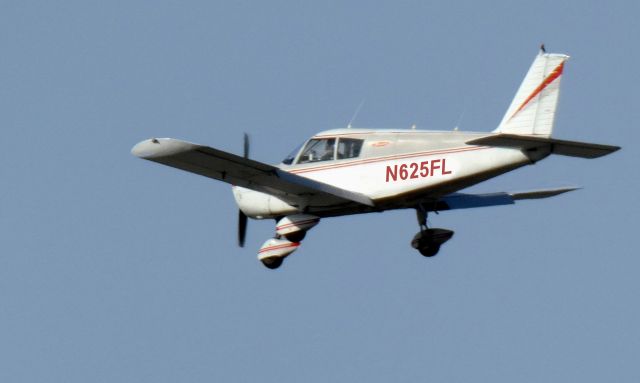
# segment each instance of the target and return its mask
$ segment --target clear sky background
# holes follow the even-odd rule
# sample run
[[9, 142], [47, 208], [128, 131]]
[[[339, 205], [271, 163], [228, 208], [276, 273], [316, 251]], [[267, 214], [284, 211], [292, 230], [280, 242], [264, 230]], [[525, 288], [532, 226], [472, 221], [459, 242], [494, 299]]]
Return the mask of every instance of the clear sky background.
[[[448, 2], [398, 1], [381, 2], [45, 1], [0, 1], [0, 178], [0, 382], [201, 382], [447, 381], [451, 382], [640, 381], [638, 201], [640, 147], [638, 94], [640, 58], [637, 2], [561, 1]], [[300, 249], [276, 272], [265, 269], [256, 259], [258, 247], [273, 234], [273, 221], [250, 221], [246, 248], [236, 248], [236, 209], [228, 185], [137, 159], [129, 151], [136, 142], [151, 137], [174, 137], [240, 153], [243, 131], [252, 136], [252, 158], [277, 164], [293, 147], [317, 131], [345, 126], [362, 99], [367, 100], [355, 123], [355, 127], [449, 129], [488, 131], [495, 129], [542, 41], [550, 51], [572, 55], [565, 69], [555, 137], [621, 145], [621, 152], [596, 160], [555, 157], [472, 188], [484, 192], [575, 185], [585, 188], [556, 198], [503, 207], [451, 212], [429, 217], [434, 226], [455, 229], [456, 235], [433, 260], [424, 258], [408, 245], [418, 228], [413, 210], [324, 220], [310, 232]]]

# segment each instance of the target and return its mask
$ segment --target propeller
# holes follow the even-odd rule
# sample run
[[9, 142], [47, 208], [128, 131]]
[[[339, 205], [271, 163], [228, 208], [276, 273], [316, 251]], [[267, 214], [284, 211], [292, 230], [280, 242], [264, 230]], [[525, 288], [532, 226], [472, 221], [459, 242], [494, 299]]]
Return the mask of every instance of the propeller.
[[[245, 242], [248, 218], [241, 210], [238, 210], [238, 245], [243, 248]], [[248, 159], [249, 155], [250, 144], [249, 141], [249, 137], [247, 133], [244, 133], [243, 150], [243, 157]]]
[[243, 154], [244, 158], [249, 158], [249, 150], [250, 148], [249, 137], [247, 133], [244, 133], [244, 143], [243, 150], [244, 148]]
[[238, 219], [238, 244], [240, 247], [244, 247], [247, 226], [248, 218], [241, 210], [239, 210]]

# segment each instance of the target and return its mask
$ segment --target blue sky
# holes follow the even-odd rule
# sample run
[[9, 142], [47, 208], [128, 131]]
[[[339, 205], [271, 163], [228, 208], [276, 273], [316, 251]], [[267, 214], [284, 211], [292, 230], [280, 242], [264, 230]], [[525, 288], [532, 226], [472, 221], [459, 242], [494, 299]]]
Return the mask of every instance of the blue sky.
[[[629, 381], [639, 381], [640, 320], [637, 243], [638, 135], [638, 4], [631, 2], [379, 2], [282, 2], [74, 1], [62, 2], [3, 1], [0, 5], [0, 121], [2, 128], [0, 223], [0, 380], [13, 382], [338, 381]], [[175, 137], [239, 153], [243, 131], [252, 135], [252, 157], [265, 162], [278, 163], [293, 147], [317, 131], [345, 126], [362, 99], [366, 101], [355, 122], [355, 127], [449, 129], [490, 131], [497, 125], [542, 41], [550, 51], [569, 53], [554, 135], [560, 138], [621, 145], [624, 150], [596, 161], [556, 157], [474, 187], [477, 192], [580, 185], [582, 190], [544, 201], [529, 201], [513, 206], [440, 213], [430, 223], [457, 231], [435, 259], [423, 259], [408, 244], [418, 228], [412, 210], [323, 220], [280, 270], [268, 271], [256, 259], [257, 248], [273, 233], [272, 221], [251, 221], [246, 248], [236, 248], [236, 208], [227, 185], [133, 158], [128, 151], [137, 142], [148, 137]]]

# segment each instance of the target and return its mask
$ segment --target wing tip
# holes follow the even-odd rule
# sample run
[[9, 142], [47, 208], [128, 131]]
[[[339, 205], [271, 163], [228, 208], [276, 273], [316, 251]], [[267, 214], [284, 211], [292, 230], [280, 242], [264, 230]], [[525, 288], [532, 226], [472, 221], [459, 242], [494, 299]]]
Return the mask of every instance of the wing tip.
[[168, 156], [181, 152], [193, 149], [196, 145], [186, 142], [169, 138], [149, 138], [151, 139], [144, 140], [136, 144], [131, 150], [131, 154], [137, 157], [145, 159], [151, 159]]
[[509, 193], [513, 200], [534, 199], [538, 199], [551, 197], [555, 196], [569, 192], [582, 189], [582, 187], [578, 186], [568, 186], [559, 188], [536, 190], [519, 192], [515, 192]]

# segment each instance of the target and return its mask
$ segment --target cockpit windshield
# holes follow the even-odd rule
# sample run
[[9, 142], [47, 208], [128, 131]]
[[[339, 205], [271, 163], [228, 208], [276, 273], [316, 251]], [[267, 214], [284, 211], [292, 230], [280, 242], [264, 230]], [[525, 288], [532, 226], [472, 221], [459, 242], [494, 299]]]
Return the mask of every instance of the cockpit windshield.
[[288, 155], [285, 158], [282, 162], [283, 164], [290, 165], [292, 164], [301, 148], [304, 143], [300, 143], [302, 144], [297, 145], [295, 149]]

